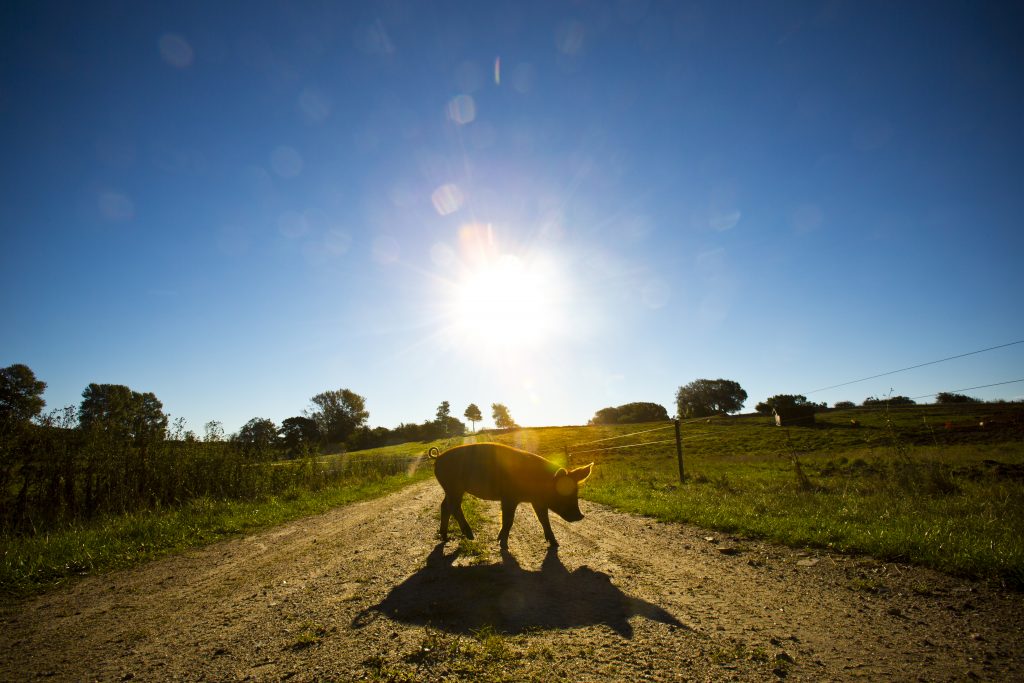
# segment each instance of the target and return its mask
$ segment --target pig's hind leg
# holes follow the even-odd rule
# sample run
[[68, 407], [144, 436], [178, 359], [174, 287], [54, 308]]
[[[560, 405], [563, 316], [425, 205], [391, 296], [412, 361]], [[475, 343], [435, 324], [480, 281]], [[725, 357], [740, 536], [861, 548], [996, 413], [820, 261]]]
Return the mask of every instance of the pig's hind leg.
[[508, 539], [518, 504], [518, 502], [514, 501], [502, 500], [501, 504], [502, 520], [502, 526], [498, 536], [500, 547], [507, 548], [508, 544]]

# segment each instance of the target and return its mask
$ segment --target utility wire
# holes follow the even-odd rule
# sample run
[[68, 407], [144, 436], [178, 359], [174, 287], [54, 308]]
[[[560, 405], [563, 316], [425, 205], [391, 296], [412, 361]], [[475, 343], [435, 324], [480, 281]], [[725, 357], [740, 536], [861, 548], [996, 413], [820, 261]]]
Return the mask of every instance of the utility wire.
[[[953, 390], [948, 393], [954, 393], [958, 392], [1003, 385], [1021, 382], [1024, 382], [1024, 378], [1020, 379], [1006, 381], [983, 385]], [[928, 394], [914, 397], [910, 397], [914, 400], [922, 398], [926, 398], [939, 395], [938, 393], [947, 393], [945, 392], [936, 392], [936, 393]]]
[[940, 363], [955, 359], [961, 358], [1018, 344], [1024, 343], [1024, 339], [987, 348], [915, 365], [851, 381], [817, 389], [807, 392], [803, 395], [807, 395], [827, 390], [841, 387], [906, 371]]
[[665, 426], [651, 429], [633, 432], [628, 433], [587, 442], [580, 443], [570, 447], [570, 449], [580, 446], [590, 445], [596, 443], [630, 437], [636, 435], [658, 431], [660, 431], [674, 427], [674, 424], [670, 424]]
[[675, 443], [675, 438], [651, 442], [645, 442], [620, 446], [601, 447], [584, 451], [571, 451], [571, 455], [577, 455], [594, 452], [630, 448], [668, 443]]

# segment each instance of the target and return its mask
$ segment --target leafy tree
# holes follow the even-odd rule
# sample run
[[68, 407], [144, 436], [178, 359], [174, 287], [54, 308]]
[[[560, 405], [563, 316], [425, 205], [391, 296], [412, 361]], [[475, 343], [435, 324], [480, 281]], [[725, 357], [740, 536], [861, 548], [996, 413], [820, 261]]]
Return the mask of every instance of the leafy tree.
[[498, 403], [492, 403], [492, 415], [496, 426], [500, 429], [509, 429], [517, 426], [510, 415], [509, 410], [505, 405]]
[[594, 418], [590, 419], [590, 424], [596, 425], [603, 424], [622, 424], [661, 421], [669, 419], [667, 411], [663, 405], [649, 402], [633, 402], [613, 408], [612, 407], [604, 408], [596, 412]]
[[980, 399], [961, 394], [946, 392], [941, 392], [936, 395], [936, 403], [941, 404], [951, 404], [974, 403], [980, 402]]
[[466, 409], [464, 413], [464, 417], [471, 422], [473, 431], [475, 431], [475, 422], [482, 421], [483, 417], [479, 408], [475, 403], [471, 403]]
[[757, 412], [768, 415], [773, 414], [773, 411], [780, 414], [793, 408], [803, 408], [807, 407], [818, 408], [825, 408], [824, 404], [816, 404], [807, 400], [804, 395], [793, 395], [781, 394], [770, 397], [763, 402], [757, 404], [756, 408]]
[[342, 443], [359, 428], [365, 425], [369, 415], [365, 407], [365, 398], [347, 389], [339, 389], [316, 394], [311, 400], [315, 407], [309, 414], [316, 422], [325, 441], [329, 443]]
[[890, 406], [917, 405], [914, 400], [905, 396], [891, 396], [881, 398], [873, 397], [869, 397], [865, 399], [862, 405], [866, 407], [876, 407], [888, 405]]
[[318, 443], [322, 436], [315, 420], [311, 418], [302, 416], [297, 416], [284, 419], [278, 433], [283, 447], [291, 457], [295, 457], [310, 449]]
[[246, 456], [255, 459], [259, 459], [269, 456], [273, 449], [277, 438], [278, 428], [272, 420], [263, 418], [251, 418], [239, 431], [233, 440], [239, 445]]
[[436, 412], [436, 419], [438, 422], [445, 423], [450, 415], [450, 405], [448, 401], [443, 401], [439, 406]]
[[90, 383], [83, 392], [83, 399], [79, 408], [79, 424], [85, 430], [99, 430], [113, 438], [129, 438], [139, 441], [149, 441], [163, 439], [168, 423], [168, 418], [163, 412], [162, 404], [152, 392], [141, 393], [133, 391], [124, 385]]
[[0, 370], [0, 424], [11, 425], [27, 422], [39, 415], [45, 404], [42, 396], [47, 383], [37, 380], [33, 372], [28, 366], [21, 364], [13, 364]]
[[720, 379], [713, 380], [705, 379], [699, 379], [679, 388], [676, 397], [678, 415], [683, 418], [704, 417], [720, 414], [725, 414], [739, 411], [747, 398], [747, 392], [735, 381]]
[[813, 423], [816, 410], [824, 407], [824, 404], [816, 404], [810, 401], [803, 395], [793, 395], [781, 394], [770, 397], [764, 402], [757, 404], [756, 409], [759, 413], [770, 415], [774, 414], [778, 416], [779, 424], [804, 423]]
[[839, 401], [834, 404], [834, 409], [850, 409], [855, 407], [855, 404], [851, 401]]

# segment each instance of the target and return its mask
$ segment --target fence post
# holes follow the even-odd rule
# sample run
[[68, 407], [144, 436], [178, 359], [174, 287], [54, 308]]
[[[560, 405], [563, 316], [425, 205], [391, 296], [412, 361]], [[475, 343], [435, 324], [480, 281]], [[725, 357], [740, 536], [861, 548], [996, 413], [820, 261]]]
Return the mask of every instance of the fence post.
[[680, 483], [684, 483], [684, 469], [680, 430], [680, 419], [674, 419], [677, 458], [679, 471], [679, 479]]
[[565, 465], [567, 469], [571, 469], [571, 462], [568, 445], [564, 445]]

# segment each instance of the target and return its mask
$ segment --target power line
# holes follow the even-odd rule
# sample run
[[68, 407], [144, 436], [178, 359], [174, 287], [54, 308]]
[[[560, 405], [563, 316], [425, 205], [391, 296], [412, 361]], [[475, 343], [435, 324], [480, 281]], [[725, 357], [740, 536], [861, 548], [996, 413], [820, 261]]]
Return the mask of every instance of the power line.
[[872, 376], [838, 384], [817, 389], [805, 393], [804, 395], [808, 395], [822, 391], [841, 387], [906, 371], [940, 363], [1002, 348], [1018, 344], [1024, 343], [1024, 339], [1016, 341], [949, 357], [878, 374]]
[[674, 424], [670, 424], [665, 426], [651, 429], [633, 432], [609, 437], [587, 442], [580, 443], [570, 447], [571, 448], [597, 443], [624, 438], [646, 433], [665, 430], [674, 427]]
[[[1024, 378], [1020, 379], [1006, 381], [983, 385], [953, 390], [948, 393], [953, 393], [997, 386], [1015, 383], [1024, 382]], [[939, 395], [937, 394], [945, 392], [935, 392], [937, 393], [928, 394], [914, 397], [910, 397], [914, 400], [922, 398], [926, 398]]]
[[577, 455], [600, 451], [615, 450], [629, 448], [633, 448], [652, 445], [670, 443], [675, 443], [675, 438], [651, 442], [644, 442], [619, 446], [603, 447], [582, 451], [571, 451], [572, 455]]

